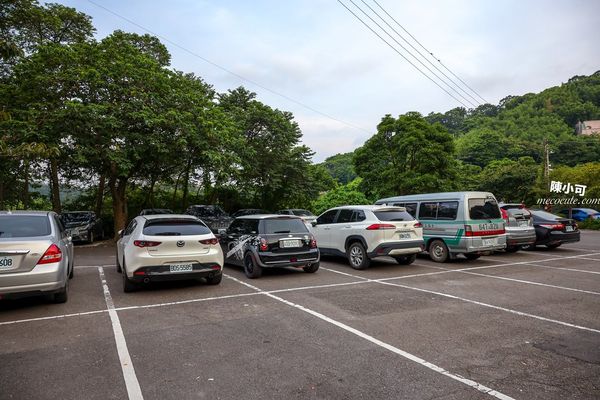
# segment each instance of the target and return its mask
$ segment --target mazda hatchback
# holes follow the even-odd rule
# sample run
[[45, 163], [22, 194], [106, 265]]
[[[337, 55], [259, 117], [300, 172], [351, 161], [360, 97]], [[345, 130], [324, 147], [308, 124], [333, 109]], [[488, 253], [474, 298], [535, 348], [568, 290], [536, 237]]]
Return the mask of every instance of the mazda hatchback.
[[204, 278], [208, 284], [215, 285], [221, 282], [224, 259], [222, 251], [218, 240], [208, 227], [196, 217], [188, 215], [149, 215], [135, 217], [125, 230], [119, 232], [120, 238], [117, 243], [117, 271], [122, 273], [124, 292], [130, 292], [138, 288], [140, 284], [159, 281], [197, 279]]

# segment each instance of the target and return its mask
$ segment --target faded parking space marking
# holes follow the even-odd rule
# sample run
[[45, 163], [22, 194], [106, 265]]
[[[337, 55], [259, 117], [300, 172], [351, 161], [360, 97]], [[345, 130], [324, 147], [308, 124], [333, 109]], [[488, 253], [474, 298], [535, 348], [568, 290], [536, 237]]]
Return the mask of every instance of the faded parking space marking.
[[595, 329], [566, 322], [520, 311], [494, 305], [441, 292], [398, 284], [383, 280], [363, 278], [359, 276], [330, 269], [331, 271], [361, 279], [371, 282], [413, 290], [437, 295], [478, 305], [494, 309], [511, 313], [517, 315], [524, 316], [547, 322], [549, 322], [577, 329], [596, 333], [600, 334], [600, 330]]
[[594, 274], [600, 274], [600, 271], [593, 271], [570, 268], [562, 267], [557, 267], [542, 265], [536, 264], [532, 262], [526, 265], [530, 265], [543, 268], [551, 269], [568, 271], [585, 273]]
[[381, 341], [365, 333], [326, 316], [318, 312], [269, 293], [268, 293], [257, 287], [249, 284], [229, 275], [224, 276], [254, 290], [273, 299], [300, 310], [347, 331], [376, 345], [381, 347], [443, 375], [460, 382], [481, 392], [503, 400], [514, 400], [513, 398], [474, 381], [452, 373], [438, 366], [400, 349], [389, 344]]

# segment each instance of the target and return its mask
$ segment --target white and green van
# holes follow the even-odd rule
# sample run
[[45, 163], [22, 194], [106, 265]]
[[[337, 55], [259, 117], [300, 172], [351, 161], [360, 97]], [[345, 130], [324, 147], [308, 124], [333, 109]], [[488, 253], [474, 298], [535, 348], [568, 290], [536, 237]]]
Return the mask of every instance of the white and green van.
[[435, 262], [444, 262], [455, 257], [462, 252], [467, 259], [477, 259], [482, 255], [506, 248], [505, 223], [503, 219], [497, 202], [493, 194], [488, 192], [445, 192], [391, 197], [378, 200], [375, 204], [405, 207], [407, 211], [423, 224], [423, 235], [426, 250]]

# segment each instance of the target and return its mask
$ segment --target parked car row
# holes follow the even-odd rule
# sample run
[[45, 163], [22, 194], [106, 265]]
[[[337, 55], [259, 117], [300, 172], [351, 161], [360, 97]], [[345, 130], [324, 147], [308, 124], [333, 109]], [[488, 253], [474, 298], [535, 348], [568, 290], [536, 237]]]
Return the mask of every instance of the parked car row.
[[[391, 256], [399, 264], [407, 265], [413, 263], [420, 252], [427, 252], [433, 261], [440, 262], [456, 259], [461, 254], [470, 260], [500, 250], [511, 252], [540, 245], [553, 249], [565, 243], [580, 241], [580, 233], [575, 220], [538, 210], [530, 210], [521, 204], [498, 204], [493, 194], [485, 192], [452, 192], [392, 197], [378, 200], [375, 205], [351, 205], [332, 208], [316, 217], [305, 210], [291, 209], [274, 214], [260, 209], [241, 210], [234, 219], [216, 205], [196, 205], [189, 207], [186, 214], [179, 215], [165, 209], [145, 209], [120, 232], [116, 248], [116, 270], [122, 274], [123, 290], [130, 293], [144, 283], [183, 279], [202, 279], [214, 286], [221, 282], [225, 263], [240, 266], [248, 278], [259, 278], [266, 268], [295, 267], [310, 273], [318, 271], [322, 255], [346, 256], [351, 267], [359, 270], [368, 268], [372, 259]], [[60, 216], [53, 212], [20, 211], [16, 212], [0, 212], [0, 298], [47, 294], [57, 303], [68, 299], [68, 280], [73, 277], [73, 240], [92, 240], [103, 235], [96, 230], [101, 225], [94, 213], [85, 211], [64, 213]]]

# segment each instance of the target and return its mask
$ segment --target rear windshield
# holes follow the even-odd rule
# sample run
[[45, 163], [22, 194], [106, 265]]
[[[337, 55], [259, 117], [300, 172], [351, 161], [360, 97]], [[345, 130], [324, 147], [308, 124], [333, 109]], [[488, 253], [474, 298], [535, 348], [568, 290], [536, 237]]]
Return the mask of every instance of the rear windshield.
[[550, 220], [555, 220], [562, 219], [562, 217], [549, 213], [545, 211], [539, 210], [532, 210], [532, 214], [541, 219]]
[[143, 235], [160, 236], [169, 236], [192, 235], [203, 235], [211, 233], [210, 229], [200, 221], [186, 220], [158, 220], [154, 221], [148, 221], [143, 230]]
[[410, 221], [414, 219], [411, 214], [405, 211], [375, 211], [374, 213], [377, 218], [381, 221]]
[[469, 209], [469, 213], [470, 219], [474, 220], [489, 219], [499, 219], [501, 216], [498, 204], [496, 200], [492, 196], [487, 198], [473, 198], [468, 200]]
[[302, 233], [309, 232], [305, 224], [301, 219], [291, 218], [279, 218], [275, 219], [264, 219], [264, 234], [295, 233]]
[[47, 216], [31, 216], [14, 215], [10, 216], [0, 216], [0, 238], [15, 238], [32, 237], [47, 236], [51, 234], [51, 229], [49, 219]]

